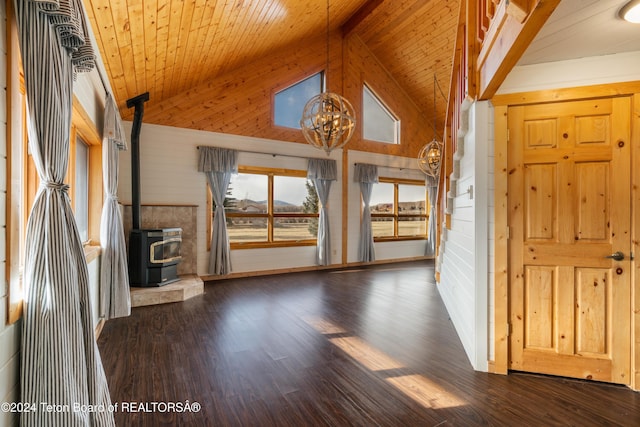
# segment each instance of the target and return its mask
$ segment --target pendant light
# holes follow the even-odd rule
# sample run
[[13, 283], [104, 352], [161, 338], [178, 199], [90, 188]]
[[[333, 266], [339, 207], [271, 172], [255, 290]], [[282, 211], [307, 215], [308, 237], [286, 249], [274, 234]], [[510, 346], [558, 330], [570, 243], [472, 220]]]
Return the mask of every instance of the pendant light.
[[[348, 100], [337, 94], [326, 91], [311, 98], [305, 105], [300, 123], [303, 135], [308, 143], [316, 148], [324, 150], [328, 156], [333, 149], [344, 147], [354, 134], [356, 120], [353, 107]], [[326, 41], [326, 59], [325, 80], [329, 67], [329, 0], [327, 0]]]
[[441, 165], [443, 143], [437, 140], [436, 123], [437, 116], [436, 113], [436, 77], [434, 72], [433, 83], [433, 99], [434, 103], [433, 108], [433, 131], [434, 133], [433, 140], [425, 145], [420, 151], [417, 159], [419, 168], [426, 174], [434, 178], [438, 178]]

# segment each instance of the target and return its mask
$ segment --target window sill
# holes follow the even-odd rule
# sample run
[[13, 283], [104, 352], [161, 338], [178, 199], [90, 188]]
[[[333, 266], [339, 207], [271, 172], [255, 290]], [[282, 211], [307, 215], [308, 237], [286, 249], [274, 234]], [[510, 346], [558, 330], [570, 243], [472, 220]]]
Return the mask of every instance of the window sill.
[[317, 240], [305, 240], [303, 241], [289, 241], [267, 242], [258, 242], [236, 243], [230, 243], [230, 250], [250, 249], [275, 248], [288, 247], [311, 246], [317, 245]]
[[401, 237], [374, 237], [374, 243], [383, 242], [409, 241], [414, 240], [428, 240], [428, 237], [424, 236], [403, 236]]
[[97, 245], [93, 245], [87, 244], [83, 246], [85, 257], [87, 264], [91, 263], [94, 260], [98, 258], [98, 257], [101, 253], [101, 247]]

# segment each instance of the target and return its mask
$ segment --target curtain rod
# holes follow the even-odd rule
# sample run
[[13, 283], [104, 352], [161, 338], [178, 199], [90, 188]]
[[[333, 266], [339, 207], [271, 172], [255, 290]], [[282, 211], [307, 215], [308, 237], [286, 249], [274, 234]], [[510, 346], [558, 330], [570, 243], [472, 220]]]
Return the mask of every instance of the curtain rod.
[[355, 166], [359, 164], [368, 165], [373, 165], [382, 168], [393, 169], [397, 169], [401, 171], [405, 170], [416, 171], [420, 171], [420, 169], [418, 168], [404, 167], [394, 166], [380, 165], [369, 163], [356, 162], [352, 164]]
[[96, 64], [95, 68], [98, 74], [104, 89], [106, 95], [110, 95], [110, 91], [109, 91], [104, 77], [99, 66]]
[[[279, 156], [282, 157], [286, 157], [302, 159], [317, 159], [321, 160], [324, 158], [320, 158], [305, 156], [300, 156], [283, 154], [273, 153], [262, 152], [258, 151], [246, 150], [236, 150], [243, 153], [258, 154], [265, 155], [269, 155], [273, 157]], [[198, 146], [195, 148], [200, 149], [201, 146]], [[210, 147], [208, 146], [202, 146], [205, 147]], [[214, 147], [217, 148], [221, 148], [219, 147]]]

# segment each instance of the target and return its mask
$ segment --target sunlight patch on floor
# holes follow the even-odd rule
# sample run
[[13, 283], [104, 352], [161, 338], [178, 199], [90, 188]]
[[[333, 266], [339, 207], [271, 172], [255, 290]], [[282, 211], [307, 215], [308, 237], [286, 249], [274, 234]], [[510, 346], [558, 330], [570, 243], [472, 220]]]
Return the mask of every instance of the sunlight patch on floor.
[[432, 408], [437, 409], [464, 406], [466, 402], [424, 377], [420, 375], [406, 375], [408, 376], [392, 377], [385, 379], [387, 381], [406, 395], [418, 403], [427, 408]]
[[[453, 394], [447, 391], [434, 382], [419, 374], [384, 377], [388, 383], [425, 408], [438, 409], [463, 406], [468, 403]], [[406, 366], [355, 336], [342, 336], [328, 339], [329, 341], [359, 363], [371, 371], [376, 372], [406, 368]], [[308, 317], [303, 320], [322, 335], [343, 334], [349, 333], [345, 329], [325, 319]]]
[[403, 368], [404, 365], [396, 361], [382, 352], [376, 349], [357, 337], [351, 337], [331, 338], [329, 341], [335, 345], [361, 364], [372, 371], [378, 371]]
[[305, 317], [303, 320], [317, 331], [323, 335], [332, 334], [339, 334], [348, 333], [345, 329], [325, 319], [316, 317]]

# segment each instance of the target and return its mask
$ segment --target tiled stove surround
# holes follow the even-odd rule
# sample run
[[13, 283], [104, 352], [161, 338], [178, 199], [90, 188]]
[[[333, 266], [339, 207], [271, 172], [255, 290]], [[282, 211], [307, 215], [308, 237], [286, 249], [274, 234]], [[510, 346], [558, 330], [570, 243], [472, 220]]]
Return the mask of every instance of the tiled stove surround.
[[[197, 274], [197, 206], [189, 205], [142, 205], [140, 210], [141, 226], [144, 229], [182, 227], [182, 238], [181, 251], [182, 259], [177, 268], [178, 275]], [[123, 221], [125, 236], [128, 245], [129, 234], [132, 227], [132, 205], [123, 205]]]

